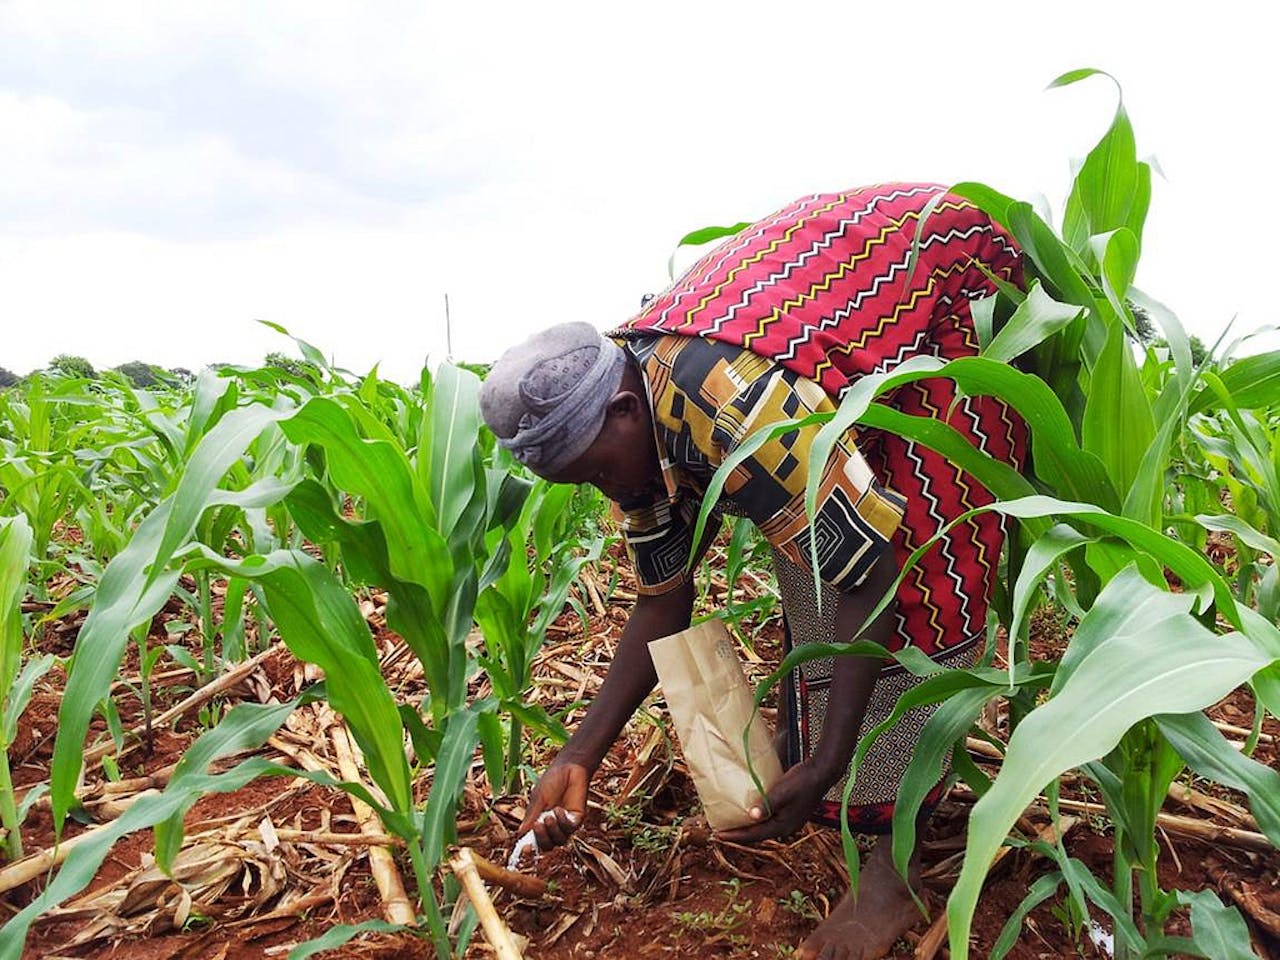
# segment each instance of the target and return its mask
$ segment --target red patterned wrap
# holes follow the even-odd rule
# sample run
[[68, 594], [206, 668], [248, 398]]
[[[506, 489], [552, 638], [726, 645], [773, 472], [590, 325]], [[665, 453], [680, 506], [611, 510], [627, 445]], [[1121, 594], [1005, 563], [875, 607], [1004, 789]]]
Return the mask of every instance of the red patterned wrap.
[[[813, 379], [837, 400], [858, 377], [890, 371], [914, 355], [950, 359], [975, 355], [980, 350], [969, 303], [996, 291], [995, 278], [1021, 285], [1020, 252], [1007, 233], [970, 202], [933, 183], [893, 183], [803, 198], [749, 227], [710, 251], [622, 328], [627, 331], [698, 336], [741, 346]], [[903, 581], [897, 597], [897, 646], [914, 645], [929, 654], [956, 651], [981, 640], [1003, 537], [1002, 520], [989, 512], [960, 525], [928, 552]], [[899, 564], [951, 519], [994, 500], [984, 487], [941, 454], [891, 434], [861, 429], [856, 443], [882, 482], [907, 499], [906, 514], [893, 542]], [[958, 398], [954, 383], [946, 378], [932, 378], [900, 387], [879, 400], [904, 413], [943, 419], [979, 449], [1018, 468], [1025, 461], [1026, 425], [1001, 400], [991, 397]]]

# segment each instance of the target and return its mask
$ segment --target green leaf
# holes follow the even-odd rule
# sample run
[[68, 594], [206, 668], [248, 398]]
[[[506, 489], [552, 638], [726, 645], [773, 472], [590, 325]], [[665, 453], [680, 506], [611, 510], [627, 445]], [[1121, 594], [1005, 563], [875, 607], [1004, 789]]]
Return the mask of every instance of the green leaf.
[[[1028, 550], [1014, 587], [1012, 608], [1014, 616], [1006, 634], [1016, 642], [1020, 642], [1022, 635], [1022, 626], [1040, 585], [1049, 572], [1057, 567], [1062, 557], [1071, 551], [1095, 541], [1066, 524], [1057, 524], [1038, 538]], [[1009, 665], [1012, 669], [1014, 661], [1011, 656]]]
[[[1036, 691], [1048, 687], [1057, 665], [1042, 663], [1018, 665], [1011, 680], [1004, 670], [987, 667], [948, 670], [929, 676], [901, 695], [888, 717], [878, 725], [865, 733], [859, 741], [852, 762], [852, 769], [856, 773], [876, 740], [900, 721], [905, 714], [915, 708], [942, 702], [971, 690], [982, 690], [988, 699], [1008, 694], [1011, 688], [1025, 688]], [[850, 655], [841, 645], [805, 645], [793, 651], [793, 655], [810, 646], [830, 646], [823, 656]], [[782, 676], [805, 659], [800, 658], [788, 665], [789, 656], [772, 676]], [[757, 705], [764, 701], [766, 681], [757, 686], [755, 701]]]
[[1135, 565], [1148, 582], [1162, 589], [1167, 585], [1160, 565], [1144, 552], [1135, 549], [1131, 544], [1114, 538], [1107, 537], [1099, 539], [1085, 546], [1086, 568], [1104, 584], [1128, 566]]
[[[27, 588], [29, 559], [33, 541], [33, 533], [27, 518], [21, 515], [0, 519], [0, 706], [9, 692], [20, 667], [23, 643], [20, 606]], [[6, 742], [11, 742], [12, 737], [6, 737]]]
[[190, 539], [203, 510], [218, 497], [216, 489], [227, 470], [243, 455], [248, 444], [268, 425], [289, 413], [256, 405], [230, 411], [199, 441], [172, 496], [161, 502], [139, 527], [127, 546], [109, 563], [99, 583], [92, 608], [77, 639], [75, 659], [59, 711], [59, 723], [51, 769], [51, 802], [56, 830], [60, 831], [66, 813], [74, 801], [74, 789], [80, 773], [84, 743], [94, 705], [106, 698], [121, 660], [130, 631], [151, 618], [171, 595], [179, 574], [167, 567], [177, 548]]
[[[220, 758], [259, 748], [273, 735], [305, 698], [296, 698], [282, 704], [239, 703], [232, 707], [214, 729], [197, 739], [180, 758], [168, 783], [176, 791], [181, 791], [185, 780], [204, 774], [212, 763]], [[181, 849], [183, 834], [183, 811], [175, 811], [174, 815], [155, 824], [156, 860], [162, 870], [169, 873], [174, 859]]]
[[943, 774], [943, 764], [957, 742], [963, 750], [963, 739], [977, 720], [984, 706], [997, 695], [991, 688], [978, 687], [960, 691], [942, 703], [924, 725], [894, 802], [892, 839], [894, 864], [900, 875], [907, 880], [910, 859], [916, 845], [916, 819], [927, 795], [939, 782]]
[[1152, 190], [1151, 180], [1152, 172], [1152, 164], [1145, 162], [1139, 162], [1136, 166], [1136, 173], [1129, 213], [1126, 222], [1126, 226], [1140, 242], [1143, 236], [1147, 215], [1149, 210]]
[[1178, 891], [1177, 896], [1180, 903], [1191, 906], [1192, 939], [1196, 946], [1214, 960], [1257, 960], [1257, 954], [1252, 950], [1250, 934], [1246, 923], [1236, 908], [1224, 906], [1212, 890], [1201, 890], [1196, 892]]
[[50, 670], [56, 660], [53, 654], [46, 654], [40, 657], [29, 660], [23, 667], [18, 676], [8, 689], [7, 697], [3, 698], [4, 711], [3, 718], [3, 743], [0, 748], [13, 743], [16, 737], [18, 722], [33, 693], [35, 684]]
[[19, 823], [23, 823], [31, 808], [38, 799], [48, 793], [48, 787], [46, 783], [38, 783], [28, 788], [21, 802], [17, 805], [17, 819]]
[[[1112, 514], [1091, 504], [1072, 503], [1039, 496], [993, 504], [972, 513], [990, 510], [1021, 519], [1027, 517], [1072, 516], [1124, 539], [1170, 569], [1181, 579], [1188, 590], [1210, 589], [1220, 612], [1232, 626], [1243, 629], [1243, 619], [1248, 611], [1237, 608], [1227, 583], [1204, 557], [1188, 547], [1139, 522]], [[964, 521], [971, 514], [966, 514], [950, 525]], [[920, 550], [927, 549], [930, 544], [924, 544]]]
[[802, 425], [802, 420], [788, 420], [757, 430], [740, 443], [716, 471], [707, 485], [695, 524], [687, 566], [691, 566], [698, 558], [706, 533], [707, 523], [729, 477], [736, 466], [752, 455], [771, 439], [778, 437]]
[[1082, 447], [1102, 460], [1115, 490], [1127, 490], [1132, 486], [1144, 454], [1156, 434], [1149, 401], [1144, 390], [1122, 326], [1115, 322], [1110, 326], [1105, 345], [1098, 358], [1091, 376], [1082, 429]]
[[1038, 281], [1033, 280], [1029, 288], [1026, 299], [1017, 307], [1007, 323], [982, 352], [981, 356], [994, 361], [1007, 363], [1019, 357], [1051, 336], [1063, 329], [1081, 314], [1082, 308], [1077, 305], [1060, 303], [1048, 295]]
[[979, 797], [983, 795], [990, 789], [991, 781], [988, 776], [974, 761], [963, 744], [957, 744], [952, 753], [952, 769], [959, 778], [963, 782]]
[[1126, 227], [1136, 196], [1140, 195], [1140, 178], [1133, 129], [1124, 107], [1120, 104], [1109, 130], [1087, 156], [1075, 180], [1071, 194], [1079, 198], [1087, 219], [1089, 235], [1096, 235]]
[[[1187, 395], [1184, 388], [1180, 400], [1172, 410], [1155, 409], [1154, 414], [1159, 426], [1155, 436], [1144, 451], [1132, 484], [1126, 495], [1122, 511], [1124, 515], [1143, 522], [1152, 527], [1160, 527], [1162, 519], [1166, 484], [1166, 476], [1170, 463], [1170, 446], [1174, 438], [1185, 427], [1185, 402]], [[1161, 400], [1177, 389], [1175, 385], [1169, 384]]]
[[443, 740], [442, 734], [438, 730], [428, 729], [414, 704], [400, 703], [398, 709], [401, 721], [410, 738], [419, 766], [433, 764]]
[[383, 587], [389, 594], [386, 616], [389, 626], [402, 636], [421, 663], [429, 688], [443, 697], [448, 684], [448, 642], [429, 593], [421, 585], [400, 580], [391, 572], [388, 545], [380, 521], [349, 521], [338, 514], [328, 492], [316, 481], [306, 480], [296, 486], [286, 501], [291, 514], [309, 540], [321, 544], [336, 543], [341, 547], [343, 560], [349, 574], [358, 583]]
[[477, 733], [482, 746], [482, 754], [486, 775], [495, 796], [503, 793], [506, 756], [504, 746], [501, 721], [495, 712], [486, 711], [478, 714], [477, 721]]
[[435, 506], [437, 529], [447, 536], [454, 530], [471, 500], [476, 494], [476, 461], [478, 456], [475, 439], [480, 433], [479, 378], [469, 371], [444, 363], [436, 372], [429, 413], [430, 459], [429, 487], [431, 500]]
[[[207, 367], [197, 375], [190, 413], [186, 425], [186, 432], [180, 448], [172, 450], [174, 463], [179, 463], [188, 459], [190, 454], [201, 440], [235, 402], [237, 392], [235, 383], [232, 379], [221, 376], [212, 367]], [[153, 417], [150, 421], [161, 437], [167, 440], [169, 435]]]
[[1275, 560], [1280, 561], [1280, 542], [1265, 534], [1236, 516], [1228, 514], [1212, 515], [1196, 514], [1195, 521], [1207, 530], [1233, 533], [1240, 541], [1254, 549], [1267, 553]]
[[1134, 724], [1155, 714], [1192, 712], [1209, 706], [1273, 660], [1242, 634], [1216, 636], [1189, 614], [1189, 601], [1152, 587], [1133, 569], [1111, 580], [1079, 625], [1058, 670], [1051, 698], [1024, 718], [1011, 737], [1002, 768], [990, 791], [976, 804], [970, 817], [969, 838], [962, 872], [947, 904], [952, 955], [959, 960], [967, 959], [971, 918], [988, 866], [1011, 826], [1043, 787], [1062, 772], [1108, 754]]
[[690, 232], [680, 239], [669, 258], [668, 265], [668, 277], [674, 279], [674, 266], [676, 254], [681, 247], [702, 245], [711, 241], [734, 235], [751, 226], [751, 222], [744, 221], [730, 226], [708, 226]]
[[[814, 463], [824, 462], [839, 435], [857, 422], [886, 429], [932, 446], [923, 436], [929, 431], [951, 437], [972, 449], [972, 444], [944, 426], [945, 434], [928, 425], [928, 419], [919, 417], [909, 433], [906, 425], [914, 421], [899, 414], [886, 424], [885, 407], [870, 404], [870, 399], [902, 384], [934, 376], [949, 376], [968, 396], [994, 396], [1011, 405], [1026, 422], [1030, 432], [1033, 465], [1037, 475], [1055, 494], [1067, 499], [1095, 503], [1115, 512], [1120, 502], [1099, 458], [1079, 449], [1069, 417], [1059, 400], [1041, 379], [982, 357], [956, 359], [945, 364], [933, 358], [919, 357], [902, 364], [890, 375], [862, 378], [845, 396], [837, 413], [815, 438], [808, 490], [814, 490]], [[981, 455], [967, 454], [956, 442], [941, 451], [972, 473], [997, 496], [1009, 498], [1033, 492], [1006, 464]]]
[[1111, 75], [1102, 70], [1094, 68], [1079, 68], [1064, 73], [1058, 76], [1047, 85], [1046, 89], [1051, 89], [1066, 86], [1092, 76], [1099, 75], [1110, 77]]
[[1272, 563], [1262, 575], [1255, 594], [1258, 612], [1267, 620], [1271, 622], [1280, 621], [1280, 564]]
[[[1027, 496], [1015, 500], [1001, 501], [966, 512], [945, 525], [937, 534], [917, 547], [903, 565], [893, 585], [870, 611], [862, 627], [879, 615], [895, 595], [897, 587], [918, 559], [953, 528], [984, 512], [994, 512], [1026, 521], [1055, 516], [1073, 516], [1124, 539], [1168, 567], [1183, 581], [1189, 591], [1205, 590], [1212, 595], [1220, 613], [1231, 624], [1280, 657], [1280, 632], [1248, 609], [1236, 605], [1227, 584], [1202, 555], [1186, 546], [1139, 522], [1116, 516], [1094, 505], [1068, 502], [1041, 496]], [[854, 655], [889, 656], [882, 647], [867, 640], [849, 644], [806, 644], [787, 655], [778, 669], [757, 689], [756, 704], [762, 702], [764, 691], [788, 671], [803, 663], [821, 656]], [[891, 655], [910, 668], [910, 650]], [[1188, 606], [1199, 598], [1193, 591], [1181, 595]], [[861, 742], [868, 743], [873, 739], [868, 733]]]
[[437, 756], [431, 790], [423, 817], [421, 834], [426, 864], [433, 869], [441, 861], [446, 844], [454, 835], [453, 824], [457, 801], [461, 793], [479, 738], [477, 727], [479, 714], [474, 708], [450, 714], [444, 733], [443, 743]]
[[[260, 405], [253, 405], [230, 411], [202, 438], [183, 469], [182, 476], [170, 500], [171, 507], [146, 580], [147, 586], [161, 577], [175, 551], [189, 539], [201, 515], [211, 502], [215, 491], [229, 468], [242, 456], [249, 445], [268, 425], [289, 415], [290, 410], [279, 410]], [[267, 483], [278, 488], [280, 482], [270, 477]]]
[[1139, 245], [1137, 237], [1125, 226], [1090, 238], [1091, 248], [1100, 266], [1099, 272], [1104, 292], [1117, 317], [1126, 318], [1128, 314], [1126, 302], [1139, 260]]
[[441, 537], [431, 526], [436, 516], [429, 497], [416, 495], [413, 473], [404, 451], [385, 440], [365, 440], [359, 435], [349, 414], [334, 401], [320, 396], [307, 402], [295, 415], [280, 426], [294, 443], [312, 443], [324, 448], [331, 478], [341, 490], [364, 498], [375, 518], [382, 521], [391, 571], [400, 580], [434, 585], [433, 600], [442, 608], [447, 585], [437, 573], [448, 556]]
[[995, 311], [998, 298], [995, 294], [976, 298], [970, 301], [970, 309], [975, 331], [978, 337], [981, 352], [985, 353], [994, 339]]
[[1105, 887], [1085, 864], [1079, 860], [1062, 854], [1061, 841], [1053, 850], [1064, 879], [1071, 890], [1072, 896], [1079, 904], [1082, 914], [1086, 911], [1085, 898], [1097, 905], [1112, 918], [1117, 943], [1122, 944], [1131, 951], [1140, 952], [1144, 945], [1143, 937], [1129, 914], [1127, 906], [1121, 904], [1115, 893]]
[[[1135, 287], [1130, 286], [1128, 297], [1132, 302], [1146, 311], [1156, 322], [1163, 331], [1175, 364], [1174, 371], [1179, 384], [1180, 400], [1189, 400], [1187, 395], [1193, 385], [1195, 365], [1192, 360], [1189, 338], [1177, 316], [1167, 306]], [[1158, 415], [1169, 411], [1157, 411]]]
[[517, 701], [507, 701], [502, 706], [528, 728], [550, 739], [555, 743], [562, 744], [568, 740], [568, 734], [563, 725], [558, 720], [546, 713], [545, 709], [539, 705], [524, 704]]
[[315, 663], [325, 671], [328, 699], [335, 710], [342, 714], [363, 753], [369, 772], [396, 811], [405, 812], [412, 808], [411, 779], [403, 749], [402, 728], [397, 707], [381, 675], [377, 652], [368, 628], [353, 599], [326, 567], [300, 551], [276, 551], [264, 557], [252, 557], [242, 562], [229, 561], [203, 549], [205, 562], [236, 576], [259, 582], [264, 586], [271, 614], [285, 644], [301, 659]]
[[[1240, 358], [1218, 373], [1223, 386], [1238, 409], [1249, 409], [1273, 407], [1280, 392], [1280, 350]], [[1206, 391], [1201, 393], [1191, 408], [1193, 414], [1216, 406], [1216, 396]]]
[[[1078, 305], [1092, 311], [1096, 310], [1097, 302], [1086, 278], [1087, 271], [1075, 251], [1061, 240], [1026, 202], [1015, 202], [1008, 207], [1006, 224], [1049, 286], [1049, 292], [1061, 301]], [[1090, 334], [1087, 358], [1091, 362], [1101, 344], [1101, 334]], [[1095, 325], [1086, 323], [1086, 328]]]
[[267, 320], [259, 319], [258, 322], [292, 339], [299, 348], [305, 360], [320, 370], [327, 371], [332, 369], [330, 364], [323, 354], [311, 344], [293, 335], [282, 325]]
[[1259, 829], [1280, 848], [1280, 773], [1239, 753], [1203, 713], [1181, 715], [1162, 715], [1155, 718], [1158, 727], [1173, 747], [1195, 773], [1243, 793], [1248, 797], [1250, 809], [1258, 823]]
[[96, 705], [106, 697], [118, 669], [130, 631], [153, 616], [168, 599], [179, 575], [175, 570], [143, 592], [146, 569], [156, 555], [171, 503], [166, 499], [142, 522], [125, 548], [107, 566], [98, 585], [93, 604], [77, 638], [75, 658], [59, 710], [58, 730], [51, 766], [50, 786], [51, 804], [56, 829], [60, 831], [66, 813], [74, 803], [74, 791], [82, 767], [85, 738]]
[[1062, 874], [1057, 871], [1037, 878], [1030, 887], [1026, 895], [1004, 924], [990, 953], [990, 960], [1002, 960], [1017, 942], [1023, 922], [1028, 914], [1042, 903], [1054, 895], [1063, 882]]
[[1251, 683], [1257, 698], [1274, 717], [1280, 717], [1280, 663], [1255, 674]]
[[977, 182], [959, 182], [951, 186], [947, 192], [969, 199], [977, 205], [995, 221], [1001, 225], [1008, 226], [1008, 210], [1019, 201], [985, 184]]
[[379, 919], [372, 919], [355, 924], [341, 924], [331, 927], [322, 935], [299, 944], [290, 950], [287, 960], [307, 960], [314, 955], [341, 947], [363, 933], [395, 933], [411, 931], [413, 928]]

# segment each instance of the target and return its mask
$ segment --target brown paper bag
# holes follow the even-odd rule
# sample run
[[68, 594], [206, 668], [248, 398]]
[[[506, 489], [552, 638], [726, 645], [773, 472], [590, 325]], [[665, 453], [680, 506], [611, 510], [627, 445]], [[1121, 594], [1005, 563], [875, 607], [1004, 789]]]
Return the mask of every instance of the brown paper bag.
[[712, 620], [650, 643], [649, 649], [687, 764], [711, 827], [720, 831], [752, 823], [748, 810], [762, 801], [747, 764], [748, 751], [744, 751], [743, 732], [750, 723], [748, 747], [752, 767], [766, 790], [783, 775], [764, 718], [752, 714], [753, 694], [730, 636], [721, 621]]

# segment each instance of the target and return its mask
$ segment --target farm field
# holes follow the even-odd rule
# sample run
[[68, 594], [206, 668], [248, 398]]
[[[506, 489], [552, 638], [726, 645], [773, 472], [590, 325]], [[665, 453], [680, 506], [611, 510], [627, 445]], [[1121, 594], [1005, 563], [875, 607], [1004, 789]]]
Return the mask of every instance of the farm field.
[[[804, 937], [817, 913], [838, 897], [843, 869], [837, 835], [812, 826], [796, 840], [755, 849], [718, 847], [685, 822], [697, 812], [694, 791], [662, 725], [637, 719], [611, 754], [592, 794], [593, 817], [570, 849], [549, 854], [527, 872], [559, 887], [539, 898], [501, 892], [495, 903], [515, 930], [529, 937], [531, 957], [632, 956], [779, 956]], [[383, 906], [360, 846], [316, 840], [327, 832], [360, 835], [350, 805], [330, 789], [272, 779], [199, 801], [187, 817], [188, 835], [208, 834], [223, 855], [243, 856], [231, 878], [222, 877], [195, 895], [198, 914], [218, 922], [176, 928], [162, 890], [124, 916], [106, 909], [100, 938], [73, 950], [62, 946], [85, 930], [83, 919], [50, 918], [34, 930], [24, 956], [252, 958], [318, 935], [335, 925], [381, 918]], [[1169, 887], [1217, 890], [1252, 897], [1253, 909], [1279, 912], [1280, 855], [1257, 849], [1252, 839], [1224, 844], [1171, 830], [1164, 839], [1162, 875]], [[568, 707], [596, 688], [621, 625], [618, 609], [596, 614], [586, 587], [587, 627], [572, 613], [555, 622], [533, 672], [537, 700], [552, 709]], [[498, 864], [511, 849], [522, 797], [494, 797], [477, 763], [459, 812], [460, 840]], [[1030, 881], [1049, 870], [1044, 861], [1017, 852], [989, 880], [975, 920], [975, 954], [984, 956]], [[970, 800], [960, 789], [941, 806], [923, 852], [928, 888], [935, 908], [954, 881]], [[19, 787], [47, 776], [59, 685], [54, 675], [32, 701], [23, 738], [13, 752]], [[263, 754], [288, 764], [309, 753], [337, 774], [332, 737], [313, 707], [304, 708]], [[307, 669], [277, 645], [221, 701], [291, 696]], [[1165, 804], [1166, 811], [1205, 830], [1254, 834], [1229, 791], [1196, 792]], [[170, 768], [199, 732], [199, 723], [188, 714], [174, 722], [176, 733], [159, 733], [151, 756], [135, 751], [121, 766], [123, 783]], [[1013, 957], [1057, 957], [1075, 953], [1067, 926], [1046, 906], [1036, 909]], [[142, 833], [119, 843], [85, 895], [135, 882], [137, 869], [151, 851], [151, 836]], [[1098, 811], [1072, 816], [1067, 849], [1097, 870], [1110, 867], [1109, 832]], [[408, 934], [376, 934], [344, 947], [343, 956], [429, 957], [430, 949]], [[1251, 698], [1242, 690], [1208, 711], [1220, 723], [1237, 727], [1252, 721]], [[1055, 624], [1043, 615], [1032, 626], [1037, 654], [1051, 657], [1062, 645]], [[1280, 723], [1269, 717], [1255, 757], [1274, 767]], [[49, 816], [35, 813], [25, 833], [32, 850], [52, 844]], [[779, 653], [780, 628], [764, 625], [753, 651], [766, 661]], [[368, 613], [388, 660], [403, 648], [385, 630], [378, 603]], [[269, 854], [258, 826], [265, 819], [287, 837]], [[282, 863], [285, 877], [274, 886], [261, 882], [273, 859]], [[164, 704], [182, 701], [179, 677], [158, 694]], [[421, 678], [406, 677], [397, 688], [405, 695], [422, 693]], [[920, 934], [900, 944], [895, 957], [915, 957]], [[1024, 826], [1041, 831], [1049, 819], [1031, 814]], [[587, 573], [596, 584], [612, 576], [608, 568]], [[52, 639], [51, 652], [70, 650], [66, 639]], [[748, 658], [753, 677], [766, 669]], [[1093, 796], [1066, 786], [1066, 796]]]
[[[709, 834], [657, 693], [632, 721], [593, 783], [589, 821], [570, 846], [512, 874], [466, 858], [505, 863], [529, 786], [598, 690], [636, 589], [604, 502], [596, 492], [538, 481], [495, 444], [478, 415], [481, 369], [444, 362], [409, 387], [341, 369], [314, 345], [296, 339], [299, 356], [255, 368], [217, 367], [143, 388], [123, 373], [39, 372], [0, 392], [0, 827], [0, 957], [223, 958], [271, 956], [482, 957], [505, 928], [526, 957], [786, 957], [837, 899], [860, 838], [810, 827], [787, 841], [740, 848]], [[976, 306], [982, 354], [948, 363], [921, 357], [858, 383], [836, 412], [788, 425], [817, 431], [817, 451], [845, 429], [890, 430], [946, 452], [992, 491], [1010, 532], [983, 660], [969, 670], [942, 671], [912, 650], [895, 656], [926, 678], [902, 705], [940, 703], [904, 783], [897, 827], [905, 833], [946, 763], [955, 781], [924, 834], [926, 924], [895, 947], [896, 957], [1280, 957], [1280, 353], [1251, 354], [1227, 339], [1203, 349], [1157, 301], [1134, 286], [1152, 178], [1122, 108], [1080, 168], [1057, 229], [1032, 208], [980, 183], [951, 188], [1007, 226], [1026, 253], [1027, 284]], [[724, 531], [698, 575], [700, 614], [727, 619], [770, 717], [771, 684], [804, 654], [780, 660], [782, 628], [764, 546], [746, 524]], [[1022, 475], [961, 442], [941, 423], [895, 412], [891, 392], [928, 377], [952, 377], [966, 393], [1000, 396], [1028, 422], [1033, 462]], [[480, 929], [488, 897], [497, 913]]]

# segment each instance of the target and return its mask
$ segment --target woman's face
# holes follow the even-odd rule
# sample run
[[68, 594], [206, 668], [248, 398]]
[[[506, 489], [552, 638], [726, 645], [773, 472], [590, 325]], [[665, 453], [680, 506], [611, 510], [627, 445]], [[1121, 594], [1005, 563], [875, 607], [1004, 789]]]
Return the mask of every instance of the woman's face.
[[554, 482], [592, 484], [611, 500], [621, 504], [632, 502], [651, 502], [654, 496], [665, 492], [648, 404], [641, 394], [624, 388], [610, 401], [605, 420], [597, 437], [581, 456], [560, 471], [544, 477]]

